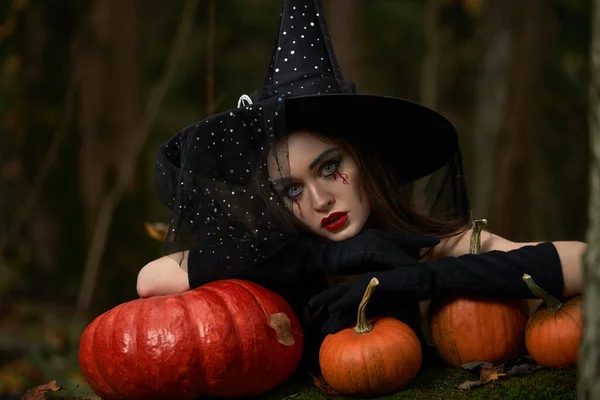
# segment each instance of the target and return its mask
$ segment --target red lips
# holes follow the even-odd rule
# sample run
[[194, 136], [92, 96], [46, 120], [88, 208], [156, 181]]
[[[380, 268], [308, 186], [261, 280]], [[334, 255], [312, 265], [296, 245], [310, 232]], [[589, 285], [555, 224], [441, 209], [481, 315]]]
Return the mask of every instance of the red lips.
[[335, 212], [322, 219], [321, 226], [329, 231], [334, 231], [342, 227], [346, 223], [348, 219], [347, 212]]

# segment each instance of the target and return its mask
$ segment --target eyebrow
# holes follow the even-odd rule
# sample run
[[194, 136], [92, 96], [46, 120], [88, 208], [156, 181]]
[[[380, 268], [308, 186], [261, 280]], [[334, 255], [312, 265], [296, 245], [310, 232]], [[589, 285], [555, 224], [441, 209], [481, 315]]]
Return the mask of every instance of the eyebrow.
[[331, 147], [323, 152], [313, 160], [309, 166], [309, 169], [314, 169], [316, 165], [317, 165], [323, 161], [329, 154], [339, 151], [339, 147]]
[[[340, 147], [332, 147], [324, 151], [313, 160], [309, 165], [309, 169], [313, 169], [332, 153], [340, 151]], [[276, 186], [284, 184], [291, 182], [291, 177], [283, 177], [283, 178], [272, 181], [272, 185]]]

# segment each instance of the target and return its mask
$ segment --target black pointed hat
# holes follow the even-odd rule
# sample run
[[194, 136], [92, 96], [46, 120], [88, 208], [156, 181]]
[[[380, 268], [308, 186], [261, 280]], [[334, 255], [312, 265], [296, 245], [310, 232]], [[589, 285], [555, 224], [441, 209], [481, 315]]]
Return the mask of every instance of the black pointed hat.
[[[398, 98], [356, 93], [354, 84], [344, 79], [333, 50], [320, 0], [283, 0], [283, 7], [266, 77], [262, 87], [249, 95], [241, 94], [236, 108], [210, 117], [188, 126], [162, 145], [156, 159], [155, 176], [159, 199], [173, 211], [166, 243], [168, 252], [196, 247], [216, 258], [211, 263], [223, 264], [223, 275], [254, 263], [270, 256], [296, 235], [296, 229], [278, 212], [279, 198], [261, 181], [265, 151], [272, 149], [277, 138], [296, 130], [305, 129], [351, 141], [363, 151], [375, 153], [383, 165], [389, 169], [398, 183], [411, 182], [427, 176], [432, 200], [427, 212], [438, 206], [441, 191], [449, 192], [451, 200], [442, 208], [464, 214], [468, 206], [462, 178], [457, 134], [451, 123], [441, 115], [421, 105]], [[442, 179], [430, 175], [443, 168]]]
[[310, 94], [341, 93], [355, 93], [354, 83], [344, 80], [333, 49], [321, 6], [321, 1], [292, 0], [283, 2], [283, 7], [266, 77], [263, 85], [258, 94], [258, 101], [278, 96], [292, 97]]
[[253, 96], [258, 103], [276, 98], [285, 102], [285, 131], [301, 129], [315, 130], [330, 135], [353, 140], [363, 149], [377, 152], [394, 171], [397, 182], [406, 182], [418, 179], [438, 169], [454, 156], [458, 145], [458, 138], [455, 128], [445, 117], [427, 107], [402, 99], [377, 95], [357, 94], [354, 83], [344, 79], [335, 55], [322, 8], [321, 0], [283, 0], [283, 7], [266, 77], [262, 88]]

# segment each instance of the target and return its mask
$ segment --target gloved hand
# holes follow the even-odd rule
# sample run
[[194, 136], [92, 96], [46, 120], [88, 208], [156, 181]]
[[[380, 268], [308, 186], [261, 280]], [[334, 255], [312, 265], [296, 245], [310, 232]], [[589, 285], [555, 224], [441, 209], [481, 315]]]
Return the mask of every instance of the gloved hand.
[[317, 265], [327, 274], [333, 275], [346, 274], [355, 274], [370, 271], [380, 271], [407, 265], [416, 265], [419, 249], [431, 247], [439, 244], [440, 240], [437, 236], [428, 235], [401, 233], [389, 234], [377, 229], [367, 229], [359, 234], [346, 240], [336, 242], [322, 239], [316, 239], [306, 244], [313, 257], [313, 264]]
[[329, 317], [322, 327], [323, 334], [334, 333], [346, 327], [352, 316], [356, 315], [357, 309], [368, 283], [372, 277], [377, 277], [380, 283], [374, 292], [372, 299], [367, 309], [367, 313], [373, 316], [377, 315], [377, 305], [390, 296], [405, 298], [407, 302], [449, 296], [458, 296], [488, 298], [535, 298], [522, 279], [522, 275], [526, 273], [534, 277], [539, 285], [558, 298], [562, 298], [563, 286], [563, 278], [560, 260], [556, 249], [552, 243], [547, 242], [534, 246], [528, 246], [507, 252], [495, 251], [477, 255], [469, 254], [458, 257], [448, 257], [435, 261], [427, 261], [408, 266], [397, 265], [396, 268], [385, 271], [368, 273], [357, 280], [343, 283], [320, 293], [310, 299], [308, 305], [310, 309], [317, 310], [322, 307], [327, 309]]

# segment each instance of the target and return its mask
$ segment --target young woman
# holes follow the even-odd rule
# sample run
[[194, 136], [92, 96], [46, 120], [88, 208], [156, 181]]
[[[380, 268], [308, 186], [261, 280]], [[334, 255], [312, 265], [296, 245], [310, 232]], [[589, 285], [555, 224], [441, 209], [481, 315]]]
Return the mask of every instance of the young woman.
[[155, 176], [160, 200], [173, 211], [166, 243], [167, 256], [151, 262], [139, 272], [137, 288], [140, 297], [179, 293], [219, 278], [249, 279], [280, 293], [292, 306], [303, 323], [307, 336], [336, 332], [354, 321], [357, 307], [370, 277], [376, 275], [381, 282], [368, 309], [373, 314], [394, 316], [410, 324], [419, 333], [419, 302], [440, 296], [533, 298], [522, 278], [524, 272], [534, 277], [537, 283], [556, 296], [570, 296], [581, 292], [581, 259], [587, 245], [577, 242], [516, 243], [485, 231], [481, 235], [482, 255], [468, 255], [471, 224], [457, 134], [451, 123], [438, 113], [409, 101], [388, 97], [357, 94], [353, 84], [343, 79], [330, 43], [320, 0], [285, 0], [264, 86], [251, 96], [242, 95], [236, 109], [207, 118], [186, 128], [162, 145], [156, 160]]
[[[513, 253], [498, 253], [484, 255], [450, 259], [468, 254], [471, 227], [462, 219], [441, 220], [421, 216], [404, 201], [401, 187], [377, 160], [361, 158], [349, 142], [308, 131], [295, 131], [279, 142], [275, 151], [266, 151], [266, 167], [259, 179], [283, 199], [281, 218], [286, 218], [299, 229], [298, 240], [283, 250], [291, 260], [275, 257], [234, 276], [256, 280], [261, 283], [274, 282], [276, 291], [278, 282], [302, 281], [300, 274], [318, 271], [331, 278], [335, 275], [366, 272], [370, 269], [392, 270], [397, 267], [414, 265], [421, 261], [417, 274], [427, 270], [424, 265], [452, 268], [458, 266], [453, 278], [465, 280], [464, 289], [455, 289], [447, 294], [493, 297], [504, 296], [533, 297], [519, 277], [526, 272], [539, 277], [540, 282], [546, 281], [555, 295], [568, 297], [581, 292], [581, 259], [587, 245], [577, 241], [545, 243], [515, 243], [486, 231], [481, 234], [481, 253], [496, 251]], [[198, 250], [193, 253], [199, 261], [192, 263], [192, 278], [188, 274], [188, 251], [180, 253], [178, 257], [166, 256], [148, 264], [139, 272], [138, 292], [141, 297], [182, 292], [212, 280], [214, 271], [200, 261]], [[412, 301], [429, 299], [435, 292], [418, 294], [398, 292]], [[284, 176], [275, 155], [284, 153], [289, 174]], [[360, 293], [366, 286], [363, 281], [346, 284], [345, 288]], [[393, 254], [387, 260], [376, 260], [383, 251], [390, 252], [390, 247], [397, 247], [398, 256]], [[482, 268], [480, 276], [473, 276], [473, 266], [460, 264], [470, 259], [475, 269]], [[393, 272], [400, 277], [415, 272], [401, 269]], [[338, 331], [342, 325], [324, 327], [326, 332]], [[335, 257], [358, 258], [353, 261], [337, 261]], [[334, 293], [343, 298], [340, 285]], [[353, 310], [357, 304], [351, 303], [346, 308]], [[509, 285], [505, 293], [501, 290], [503, 285]], [[416, 278], [429, 279], [425, 274]], [[416, 282], [418, 286], [431, 282]], [[313, 265], [299, 266], [300, 262]], [[513, 272], [508, 279], [505, 274]]]

